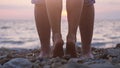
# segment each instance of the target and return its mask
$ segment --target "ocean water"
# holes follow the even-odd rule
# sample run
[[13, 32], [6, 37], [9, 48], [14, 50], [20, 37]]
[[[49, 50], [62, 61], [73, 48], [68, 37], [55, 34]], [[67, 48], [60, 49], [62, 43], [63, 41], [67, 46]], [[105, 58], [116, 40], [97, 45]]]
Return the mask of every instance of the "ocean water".
[[[26, 48], [31, 49], [40, 47], [40, 43], [36, 29], [35, 23], [34, 20], [0, 20], [0, 47], [13, 48]], [[116, 47], [114, 46], [118, 43], [120, 43], [120, 20], [114, 20], [110, 19], [109, 21], [109, 19], [101, 20], [96, 19], [95, 22], [94, 28], [94, 32], [93, 36], [92, 45], [94, 47], [103, 48]], [[67, 22], [66, 18], [62, 18], [62, 30], [63, 40], [66, 41], [67, 30], [68, 26], [67, 27]], [[77, 45], [80, 46], [81, 46], [81, 43], [79, 30], [78, 29], [77, 38]], [[52, 45], [52, 42], [51, 43]]]

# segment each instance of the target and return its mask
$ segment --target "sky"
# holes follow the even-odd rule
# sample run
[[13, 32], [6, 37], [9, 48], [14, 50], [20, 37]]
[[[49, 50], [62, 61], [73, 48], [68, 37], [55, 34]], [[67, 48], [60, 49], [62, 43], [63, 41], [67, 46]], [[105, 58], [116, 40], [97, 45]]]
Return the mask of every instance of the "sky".
[[[0, 0], [0, 19], [34, 19], [34, 6], [35, 5], [31, 4], [31, 0]], [[120, 0], [96, 0], [95, 7], [95, 14], [96, 18], [101, 19], [120, 19], [120, 7], [119, 9], [120, 5]], [[65, 13], [65, 0], [63, 1], [64, 3], [63, 15], [61, 16], [63, 16], [67, 15]]]

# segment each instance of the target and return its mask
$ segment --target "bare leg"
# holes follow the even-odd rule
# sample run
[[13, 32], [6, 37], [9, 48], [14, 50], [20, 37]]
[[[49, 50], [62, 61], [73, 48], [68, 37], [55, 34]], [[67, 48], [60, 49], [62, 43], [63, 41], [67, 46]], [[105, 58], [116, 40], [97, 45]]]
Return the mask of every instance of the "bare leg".
[[93, 34], [93, 30], [94, 20], [94, 5], [90, 5], [92, 6], [84, 6], [83, 9], [81, 18], [79, 26], [81, 34], [82, 46], [82, 52], [84, 57], [92, 58], [93, 57], [91, 53], [91, 42]]
[[49, 22], [52, 29], [53, 37], [53, 46], [54, 44], [53, 53], [53, 57], [58, 57], [56, 56], [62, 57], [64, 55], [63, 50], [63, 42], [61, 34], [61, 19], [62, 5], [62, 0], [46, 0], [46, 6], [49, 19]]
[[68, 54], [72, 57], [77, 57], [75, 48], [76, 38], [77, 27], [78, 27], [80, 19], [83, 6], [84, 0], [67, 0], [67, 9], [68, 17], [67, 15], [68, 21], [68, 32], [67, 39], [66, 52]]
[[39, 38], [40, 36], [41, 46], [41, 50], [40, 57], [50, 57], [50, 27], [48, 18], [45, 5], [45, 1], [44, 3], [39, 5], [35, 5], [35, 19], [38, 32]]

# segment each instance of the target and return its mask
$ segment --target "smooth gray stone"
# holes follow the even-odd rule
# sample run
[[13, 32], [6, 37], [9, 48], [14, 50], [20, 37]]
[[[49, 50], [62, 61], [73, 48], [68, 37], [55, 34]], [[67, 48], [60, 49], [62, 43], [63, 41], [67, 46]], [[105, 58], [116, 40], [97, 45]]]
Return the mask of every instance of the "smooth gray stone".
[[84, 65], [76, 63], [70, 63], [66, 64], [58, 68], [91, 68], [86, 65]]
[[28, 59], [20, 58], [16, 58], [14, 59], [13, 59], [7, 62], [3, 65], [3, 68], [32, 68], [32, 64]]
[[120, 54], [120, 49], [108, 49], [107, 52], [109, 55], [114, 56], [119, 56]]
[[1, 64], [0, 63], [0, 68], [3, 68]]
[[50, 65], [44, 65], [43, 68], [51, 68]]
[[94, 68], [115, 68], [114, 65], [106, 63], [102, 64], [95, 64], [89, 65], [89, 67]]

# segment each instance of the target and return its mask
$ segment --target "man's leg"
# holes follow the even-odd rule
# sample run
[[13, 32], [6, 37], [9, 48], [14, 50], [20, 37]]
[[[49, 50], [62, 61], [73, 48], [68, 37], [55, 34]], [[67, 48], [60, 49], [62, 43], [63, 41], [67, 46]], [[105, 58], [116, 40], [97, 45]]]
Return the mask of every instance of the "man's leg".
[[50, 51], [51, 53], [50, 46], [50, 27], [48, 18], [45, 5], [45, 1], [44, 3], [35, 5], [35, 20], [37, 28], [38, 33], [40, 40], [41, 44], [41, 48], [40, 57], [50, 57]]
[[75, 48], [76, 38], [77, 27], [78, 27], [80, 19], [83, 6], [84, 0], [67, 0], [67, 12], [68, 16], [67, 14], [68, 22], [68, 30], [67, 41], [66, 50], [66, 54], [70, 55], [72, 57], [77, 57]]
[[94, 5], [92, 5], [88, 6], [84, 5], [81, 18], [79, 25], [80, 32], [81, 34], [82, 48], [82, 53], [83, 57], [90, 58], [92, 58], [93, 57], [91, 51], [91, 42], [93, 34], [94, 18]]
[[62, 57], [64, 55], [63, 50], [63, 44], [64, 44], [62, 39], [61, 32], [61, 19], [62, 5], [62, 0], [45, 0], [46, 2], [46, 6], [49, 19], [49, 22], [52, 29], [53, 39], [53, 47], [54, 45], [53, 52], [53, 57], [58, 57], [56, 56]]

